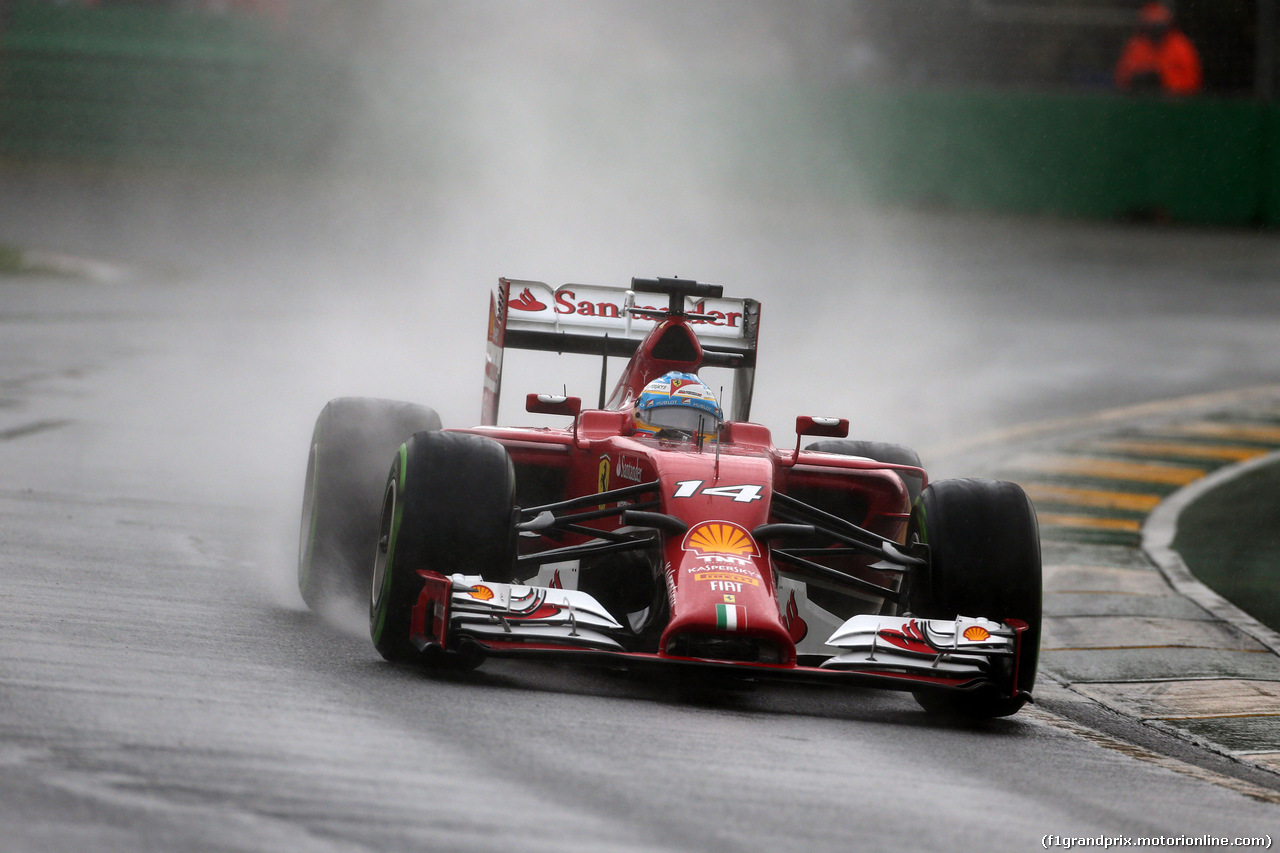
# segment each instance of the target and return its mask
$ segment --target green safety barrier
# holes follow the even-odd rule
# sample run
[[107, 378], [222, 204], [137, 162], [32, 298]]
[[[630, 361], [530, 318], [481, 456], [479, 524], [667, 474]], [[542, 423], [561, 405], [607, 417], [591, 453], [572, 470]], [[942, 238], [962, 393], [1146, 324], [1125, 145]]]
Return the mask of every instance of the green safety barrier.
[[[680, 138], [710, 175], [741, 187], [858, 196], [886, 203], [1098, 218], [1139, 217], [1211, 225], [1280, 225], [1280, 107], [1246, 99], [1131, 97], [1106, 93], [1053, 93], [816, 85], [799, 89], [761, 81], [681, 86], [677, 93], [635, 81], [593, 97], [589, 80], [572, 83], [585, 88], [580, 113], [558, 117], [586, 145], [616, 146], [629, 109], [697, 101], [688, 115], [694, 122], [731, 129], [732, 141], [692, 132]], [[45, 2], [10, 5], [0, 36], [0, 156], [76, 159], [98, 162], [240, 164], [315, 163], [337, 137], [341, 118], [350, 114], [341, 60], [310, 54], [257, 18], [125, 5], [85, 8]], [[404, 100], [403, 116], [425, 116], [426, 122], [361, 141], [382, 164], [461, 155], [431, 141], [449, 138], [449, 108], [428, 108], [425, 99], [448, 91], [448, 80], [404, 79], [388, 74], [387, 97]], [[730, 157], [697, 146], [739, 145]], [[646, 156], [642, 149], [618, 152], [619, 159]], [[594, 107], [623, 97], [612, 113]], [[659, 120], [651, 132], [667, 133]]]
[[848, 150], [873, 198], [898, 203], [937, 203], [962, 208], [1108, 218], [1139, 216], [1194, 223], [1227, 225], [1280, 224], [1280, 110], [1250, 100], [1141, 98], [1104, 94], [861, 90], [846, 93], [847, 103], [841, 110]]
[[1264, 124], [1263, 161], [1260, 177], [1261, 191], [1261, 222], [1270, 226], [1280, 226], [1280, 106], [1272, 105], [1264, 111], [1265, 120]]
[[[1244, 98], [1132, 96], [1105, 92], [1044, 92], [837, 85], [783, 89], [767, 82], [684, 90], [667, 99], [694, 98], [711, 105], [710, 122], [735, 129], [740, 149], [719, 161], [703, 154], [706, 167], [734, 185], [774, 192], [796, 191], [866, 198], [884, 204], [1106, 219], [1130, 218], [1222, 226], [1280, 225], [1280, 107]], [[698, 134], [690, 134], [689, 150], [696, 149]]]
[[21, 3], [11, 7], [0, 31], [0, 155], [132, 163], [270, 164], [315, 159], [328, 143], [342, 90], [343, 68], [290, 43], [266, 22], [244, 15], [218, 15], [130, 5], [90, 8], [47, 3]]

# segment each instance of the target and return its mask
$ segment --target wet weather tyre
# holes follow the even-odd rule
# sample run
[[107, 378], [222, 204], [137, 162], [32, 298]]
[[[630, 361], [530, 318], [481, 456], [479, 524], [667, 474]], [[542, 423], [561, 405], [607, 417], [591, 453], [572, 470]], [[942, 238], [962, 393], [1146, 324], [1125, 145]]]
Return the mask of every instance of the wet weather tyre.
[[939, 480], [924, 489], [912, 515], [909, 533], [929, 546], [929, 564], [914, 571], [908, 580], [908, 611], [922, 618], [952, 619], [959, 615], [1025, 622], [1017, 671], [1004, 673], [1015, 690], [963, 693], [916, 691], [916, 700], [930, 713], [983, 719], [1016, 714], [1035, 683], [1041, 632], [1042, 579], [1040, 543], [1035, 508], [1020, 486], [1014, 483], [974, 479]]
[[[919, 455], [912, 449], [903, 445], [886, 442], [844, 439], [829, 439], [811, 443], [804, 449], [850, 456], [859, 456], [890, 464], [911, 466], [917, 468], [923, 468]], [[922, 488], [922, 479], [903, 472], [902, 479], [907, 488], [910, 501], [913, 505], [919, 496]]]
[[370, 633], [377, 651], [389, 662], [440, 662], [446, 659], [434, 648], [419, 649], [412, 639], [413, 610], [425, 584], [421, 572], [477, 574], [492, 582], [512, 582], [516, 566], [516, 523], [514, 467], [504, 447], [491, 439], [467, 433], [425, 432], [415, 434], [398, 449], [383, 494], [370, 597]]
[[441, 429], [440, 417], [432, 410], [422, 406], [384, 399], [350, 397], [331, 400], [317, 418], [310, 445], [304, 489], [299, 546], [298, 581], [303, 600], [314, 610], [335, 599], [364, 603], [367, 594], [377, 535], [381, 498], [388, 465], [399, 445], [415, 432]]

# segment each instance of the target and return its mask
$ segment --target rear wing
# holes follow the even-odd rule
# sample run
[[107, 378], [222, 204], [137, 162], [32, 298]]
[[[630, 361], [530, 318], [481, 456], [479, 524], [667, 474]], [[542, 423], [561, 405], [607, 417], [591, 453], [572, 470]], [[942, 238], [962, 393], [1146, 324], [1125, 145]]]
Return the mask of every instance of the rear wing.
[[[553, 287], [543, 282], [502, 278], [491, 298], [481, 425], [496, 425], [501, 389], [503, 358], [506, 348], [600, 356], [606, 363], [609, 356], [630, 358], [657, 321], [630, 313], [628, 307], [659, 314], [669, 309], [664, 296], [624, 288], [576, 284]], [[689, 323], [704, 351], [703, 365], [734, 369], [733, 421], [748, 421], [754, 380], [760, 304], [752, 299], [689, 297], [683, 298], [690, 317]], [[599, 407], [604, 408], [604, 365]]]

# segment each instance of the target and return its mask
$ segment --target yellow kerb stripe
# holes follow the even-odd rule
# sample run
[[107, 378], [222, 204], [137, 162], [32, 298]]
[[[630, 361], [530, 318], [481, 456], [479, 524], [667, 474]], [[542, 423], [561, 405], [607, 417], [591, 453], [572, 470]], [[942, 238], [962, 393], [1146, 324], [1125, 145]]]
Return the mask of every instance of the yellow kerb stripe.
[[1193, 467], [1080, 456], [1082, 457], [1043, 457], [1036, 460], [1029, 466], [1036, 470], [1051, 473], [1138, 482], [1144, 482], [1174, 485], [1185, 485], [1205, 476], [1206, 470]]
[[1162, 497], [1158, 495], [1083, 489], [1041, 484], [1024, 484], [1024, 489], [1034, 502], [1066, 504], [1070, 505], [1143, 512], [1148, 512], [1161, 502]]
[[1094, 517], [1077, 515], [1050, 513], [1040, 513], [1038, 517], [1040, 525], [1085, 528], [1103, 530], [1131, 532], [1140, 532], [1141, 524], [1140, 520]]
[[1186, 442], [1135, 440], [1113, 440], [1098, 442], [1090, 446], [1098, 449], [1142, 455], [1195, 459], [1202, 459], [1232, 461], [1242, 461], [1264, 455], [1268, 451], [1262, 448], [1218, 445], [1204, 445]]
[[1255, 424], [1234, 424], [1210, 421], [1174, 425], [1169, 427], [1165, 431], [1181, 434], [1236, 440], [1268, 442], [1280, 445], [1280, 427]]

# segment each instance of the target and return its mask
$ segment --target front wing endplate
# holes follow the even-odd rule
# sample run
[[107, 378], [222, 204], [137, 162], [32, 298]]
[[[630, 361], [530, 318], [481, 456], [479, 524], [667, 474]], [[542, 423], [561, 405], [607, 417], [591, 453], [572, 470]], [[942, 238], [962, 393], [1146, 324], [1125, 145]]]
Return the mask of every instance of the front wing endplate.
[[450, 633], [454, 637], [470, 637], [487, 646], [519, 644], [551, 644], [567, 647], [621, 652], [624, 648], [605, 632], [621, 630], [623, 626], [592, 596], [582, 591], [489, 582], [480, 577], [456, 574], [451, 577]]
[[843, 651], [820, 664], [822, 669], [880, 671], [949, 678], [991, 678], [1000, 659], [1015, 659], [1018, 649], [1018, 629], [1010, 625], [980, 618], [958, 617], [953, 620], [923, 619], [899, 616], [859, 615], [848, 620], [827, 640], [827, 644]]

